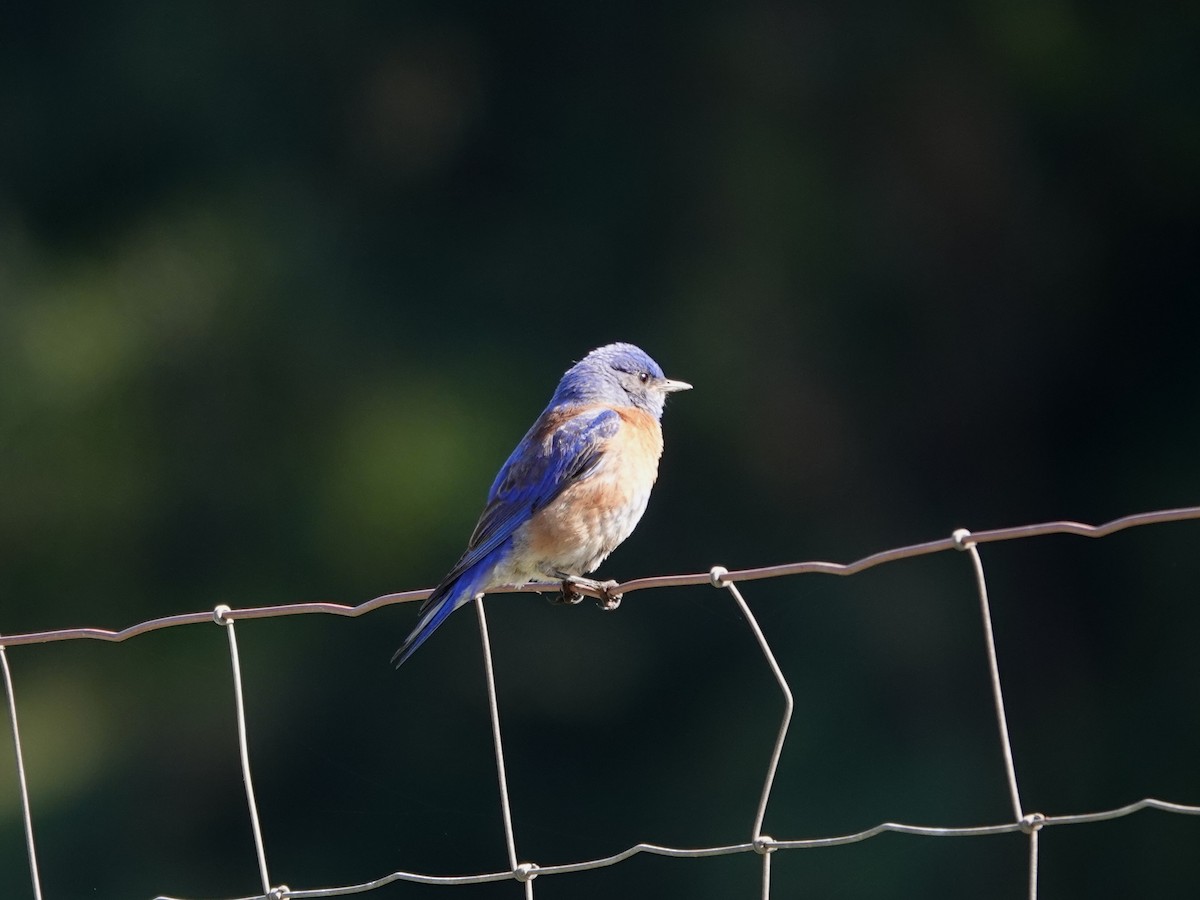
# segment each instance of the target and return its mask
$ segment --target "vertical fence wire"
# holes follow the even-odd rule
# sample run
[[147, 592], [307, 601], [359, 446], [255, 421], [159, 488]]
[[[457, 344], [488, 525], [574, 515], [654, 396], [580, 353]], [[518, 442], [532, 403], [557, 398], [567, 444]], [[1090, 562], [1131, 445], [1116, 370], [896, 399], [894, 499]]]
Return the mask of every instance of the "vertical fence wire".
[[1024, 816], [1015, 769], [1000, 677], [986, 580], [980, 555], [976, 544], [970, 540], [970, 533], [965, 529], [954, 531], [955, 542], [970, 555], [975, 576], [983, 623], [986, 655], [995, 709], [1007, 784], [1014, 813], [1015, 820], [1020, 821]]
[[714, 587], [726, 589], [740, 608], [784, 697], [784, 711], [769, 761], [760, 798], [752, 828], [751, 838], [755, 849], [762, 857], [762, 900], [769, 900], [770, 895], [772, 839], [761, 833], [768, 803], [794, 709], [794, 700], [792, 692], [772, 651], [757, 621], [734, 581], [729, 578], [728, 569], [717, 565], [710, 572], [711, 581]]
[[34, 900], [42, 900], [42, 895], [33, 829], [32, 819], [22, 747], [19, 730], [14, 687], [5, 647], [0, 642], [0, 669], [2, 669], [14, 747], [19, 795], [20, 795], [28, 861]]
[[1038, 864], [1040, 827], [1030, 827], [1029, 832], [1030, 844], [1028, 882], [1028, 894], [1029, 900], [1036, 900], [1038, 892]]
[[240, 759], [259, 872], [264, 896], [269, 897], [272, 892], [268, 871], [262, 834], [251, 773], [240, 662], [233, 618], [229, 615], [231, 608], [222, 604], [215, 608], [213, 615], [215, 621], [226, 628], [228, 637], [233, 676]]
[[1026, 817], [1021, 801], [1002, 689], [985, 573], [978, 548], [967, 529], [956, 529], [952, 535], [955, 547], [969, 554], [974, 572], [984, 631], [986, 656], [1005, 771], [1006, 780], [1015, 819], [1028, 834], [1030, 839], [1028, 900], [1037, 900], [1037, 881], [1038, 817]]
[[534, 865], [528, 864], [523, 866], [518, 864], [500, 725], [498, 703], [490, 641], [482, 594], [474, 598], [477, 612], [487, 690], [504, 832], [510, 869], [518, 880], [523, 882], [527, 900], [533, 900]]

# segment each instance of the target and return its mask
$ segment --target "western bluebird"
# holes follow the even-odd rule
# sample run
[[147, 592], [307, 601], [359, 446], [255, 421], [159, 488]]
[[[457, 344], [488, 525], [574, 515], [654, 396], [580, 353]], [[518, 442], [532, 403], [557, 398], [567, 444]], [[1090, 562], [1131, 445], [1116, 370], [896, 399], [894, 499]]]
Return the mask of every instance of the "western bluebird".
[[607, 585], [579, 577], [594, 570], [631, 533], [645, 511], [663, 447], [660, 423], [667, 393], [691, 389], [691, 384], [666, 378], [660, 366], [637, 346], [616, 342], [591, 351], [564, 374], [550, 402], [499, 471], [488, 494], [487, 503], [461, 558], [422, 605], [419, 622], [392, 659], [397, 667], [404, 663], [453, 611], [487, 590], [537, 579], [563, 581], [564, 599], [579, 602], [571, 585], [604, 589]]

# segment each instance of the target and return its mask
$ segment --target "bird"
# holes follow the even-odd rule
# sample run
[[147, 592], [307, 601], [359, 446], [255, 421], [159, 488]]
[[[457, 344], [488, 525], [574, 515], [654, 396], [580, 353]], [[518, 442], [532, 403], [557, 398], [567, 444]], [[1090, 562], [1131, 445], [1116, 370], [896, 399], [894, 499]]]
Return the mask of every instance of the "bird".
[[491, 486], [484, 509], [462, 555], [421, 606], [418, 622], [391, 660], [398, 669], [456, 609], [498, 586], [541, 580], [562, 582], [561, 602], [576, 603], [582, 599], [576, 588], [587, 588], [603, 595], [602, 608], [614, 609], [621, 598], [612, 592], [616, 582], [600, 582], [582, 577], [596, 569], [632, 532], [646, 509], [663, 448], [661, 421], [667, 395], [693, 388], [686, 382], [669, 379], [650, 356], [633, 344], [617, 342], [593, 349], [565, 372], [546, 407], [501, 467]]

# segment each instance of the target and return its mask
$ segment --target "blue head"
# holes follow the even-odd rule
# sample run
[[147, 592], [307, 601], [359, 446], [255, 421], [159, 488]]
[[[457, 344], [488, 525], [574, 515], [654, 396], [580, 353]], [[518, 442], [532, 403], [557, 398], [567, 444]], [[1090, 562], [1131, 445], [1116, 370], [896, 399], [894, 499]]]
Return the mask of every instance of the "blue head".
[[691, 389], [691, 385], [685, 382], [668, 379], [659, 365], [641, 349], [629, 343], [613, 343], [593, 350], [566, 372], [560, 382], [551, 401], [552, 405], [565, 404], [603, 403], [618, 406], [633, 406], [661, 418], [667, 393]]

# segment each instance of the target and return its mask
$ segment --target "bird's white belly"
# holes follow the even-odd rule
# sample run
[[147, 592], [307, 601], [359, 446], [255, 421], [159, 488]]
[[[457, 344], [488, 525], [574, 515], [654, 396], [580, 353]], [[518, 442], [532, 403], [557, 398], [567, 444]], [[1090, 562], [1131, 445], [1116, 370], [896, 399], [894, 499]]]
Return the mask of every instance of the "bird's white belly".
[[582, 575], [594, 571], [613, 550], [629, 537], [644, 513], [649, 499], [649, 489], [629, 498], [629, 502], [616, 506], [597, 505], [584, 511], [582, 515], [585, 524], [578, 532], [578, 543], [573, 546], [563, 545], [561, 556], [551, 561], [555, 570], [572, 575]]

